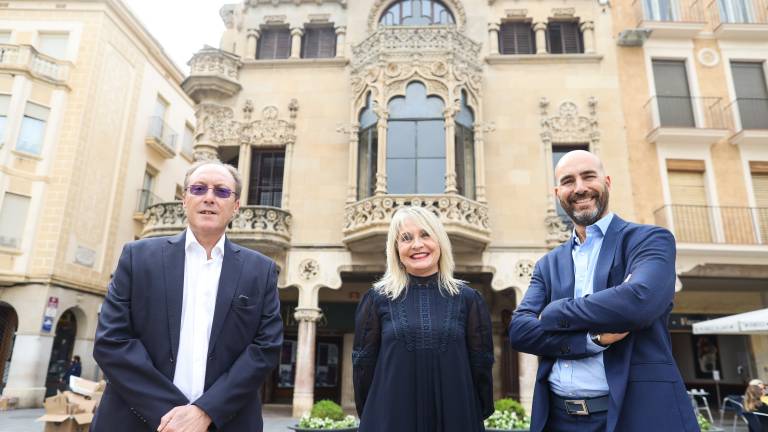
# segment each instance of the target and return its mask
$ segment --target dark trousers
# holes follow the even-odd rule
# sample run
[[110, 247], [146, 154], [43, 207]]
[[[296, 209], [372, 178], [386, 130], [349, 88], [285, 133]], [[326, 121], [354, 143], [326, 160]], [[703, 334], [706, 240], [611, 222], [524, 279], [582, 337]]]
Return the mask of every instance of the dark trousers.
[[555, 404], [550, 403], [550, 408], [548, 420], [544, 430], [547, 432], [605, 432], [607, 427], [607, 411], [592, 414], [584, 416], [568, 414], [563, 407], [554, 406]]

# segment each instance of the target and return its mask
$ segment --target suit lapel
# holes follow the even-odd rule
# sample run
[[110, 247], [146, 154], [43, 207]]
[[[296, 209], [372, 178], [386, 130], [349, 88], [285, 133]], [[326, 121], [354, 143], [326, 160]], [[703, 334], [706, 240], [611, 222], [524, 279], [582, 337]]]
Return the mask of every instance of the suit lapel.
[[221, 274], [219, 280], [215, 309], [209, 342], [209, 354], [213, 352], [218, 336], [222, 329], [223, 325], [232, 303], [235, 292], [236, 293], [242, 268], [242, 257], [240, 253], [240, 248], [235, 245], [227, 239], [225, 241], [225, 251], [223, 259]]
[[172, 358], [176, 358], [178, 352], [180, 333], [184, 281], [185, 259], [185, 230], [179, 235], [169, 238], [163, 250], [163, 261], [165, 289], [165, 296], [167, 309], [168, 323], [172, 354]]
[[555, 300], [563, 298], [573, 298], [574, 294], [574, 287], [575, 283], [574, 278], [574, 270], [572, 252], [574, 239], [572, 238], [562, 245], [557, 253], [557, 268], [559, 280], [559, 283], [554, 285], [555, 289], [553, 293], [552, 300]]
[[609, 225], [604, 237], [598, 258], [593, 283], [593, 292], [597, 292], [607, 288], [608, 278], [614, 259], [619, 237], [619, 232], [625, 227], [626, 222], [614, 214], [613, 219]]

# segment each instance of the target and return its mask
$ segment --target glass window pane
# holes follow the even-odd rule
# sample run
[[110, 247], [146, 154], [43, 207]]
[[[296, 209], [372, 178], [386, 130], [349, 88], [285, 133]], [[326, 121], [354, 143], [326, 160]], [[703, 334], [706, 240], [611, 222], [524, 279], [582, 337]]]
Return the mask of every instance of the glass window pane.
[[12, 248], [18, 248], [20, 247], [30, 202], [30, 198], [28, 197], [11, 193], [6, 193], [3, 200], [2, 207], [0, 211], [0, 246]]
[[0, 31], [0, 43], [5, 44], [6, 44], [10, 43], [11, 33], [10, 31]]
[[403, 158], [414, 157], [416, 153], [416, 122], [396, 121], [390, 121], [387, 133], [387, 158]]
[[22, 121], [21, 128], [16, 146], [16, 150], [28, 153], [38, 155], [41, 153], [45, 129], [45, 122], [37, 119], [26, 116], [25, 115]]
[[5, 115], [1, 115], [3, 116], [0, 116], [0, 147], [2, 147], [5, 142], [5, 133], [7, 121], [7, 117]]
[[413, 159], [389, 159], [387, 162], [387, 189], [389, 194], [405, 194], [416, 193], [416, 161]]
[[421, 158], [426, 157], [445, 157], [445, 136], [444, 121], [422, 121], [418, 122], [417, 131], [417, 157]]
[[434, 194], [443, 193], [445, 188], [445, 158], [435, 158], [433, 159], [419, 159], [417, 163], [417, 193], [424, 194]]
[[184, 153], [191, 155], [193, 153], [194, 141], [194, 132], [192, 128], [185, 126], [184, 130], [183, 145], [182, 149]]
[[66, 53], [68, 40], [68, 34], [57, 34], [39, 34], [37, 49], [42, 53], [55, 58], [62, 59], [66, 57]]

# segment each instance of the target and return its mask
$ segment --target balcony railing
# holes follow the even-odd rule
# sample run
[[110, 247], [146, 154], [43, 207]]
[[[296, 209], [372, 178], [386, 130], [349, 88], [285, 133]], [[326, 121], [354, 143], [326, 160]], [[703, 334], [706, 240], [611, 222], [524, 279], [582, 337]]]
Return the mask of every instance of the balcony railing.
[[721, 98], [713, 97], [666, 96], [654, 96], [647, 101], [644, 108], [649, 130], [660, 128], [688, 128], [711, 129], [726, 129], [727, 125], [722, 107]]
[[165, 123], [161, 117], [154, 116], [149, 118], [149, 123], [146, 142], [156, 149], [164, 156], [167, 158], [171, 158], [175, 156], [176, 152], [175, 148], [177, 136], [176, 132]]
[[715, 0], [708, 4], [708, 8], [713, 19], [713, 27], [716, 29], [724, 24], [768, 24], [768, 2], [765, 0]]
[[643, 26], [646, 22], [675, 23], [701, 23], [705, 21], [703, 8], [701, 0], [634, 0], [633, 4], [638, 22], [638, 26]]
[[656, 210], [654, 214], [657, 225], [663, 226], [671, 230], [679, 243], [714, 243], [740, 245], [768, 245], [768, 208], [736, 207], [723, 207], [688, 205], [667, 205]]
[[346, 222], [343, 231], [345, 244], [353, 250], [383, 250], [390, 221], [397, 210], [407, 206], [419, 206], [429, 209], [437, 215], [446, 228], [457, 250], [482, 250], [490, 241], [490, 229], [487, 206], [483, 204], [458, 195], [382, 195], [367, 198], [351, 204], [347, 205], [345, 215]]
[[38, 52], [34, 47], [27, 45], [0, 44], [0, 69], [8, 69], [26, 72], [33, 76], [41, 78], [56, 84], [65, 84], [69, 75], [70, 62], [59, 60]]
[[[242, 206], [228, 227], [227, 234], [232, 240], [244, 246], [258, 250], [266, 253], [278, 250], [285, 250], [290, 244], [290, 237], [291, 215], [287, 210], [268, 206], [249, 206]], [[145, 225], [141, 235], [144, 238], [179, 234], [187, 226], [186, 214], [180, 201], [159, 203], [149, 206], [144, 213]]]
[[149, 190], [145, 189], [139, 189], [137, 192], [137, 202], [136, 213], [144, 213], [147, 209], [149, 207], [162, 201], [160, 197], [156, 195]]
[[736, 131], [758, 129], [763, 129], [768, 130], [768, 98], [738, 98], [726, 107], [726, 114], [727, 118], [737, 120], [734, 128]]

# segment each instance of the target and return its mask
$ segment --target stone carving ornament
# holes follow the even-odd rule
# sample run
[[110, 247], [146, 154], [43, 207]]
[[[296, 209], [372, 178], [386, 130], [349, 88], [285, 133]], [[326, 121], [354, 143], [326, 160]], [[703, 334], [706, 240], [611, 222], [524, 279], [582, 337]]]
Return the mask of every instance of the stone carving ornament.
[[308, 281], [316, 277], [319, 273], [320, 268], [319, 263], [315, 260], [310, 258], [302, 261], [299, 265], [299, 271], [300, 277], [304, 280]]
[[522, 259], [517, 262], [515, 266], [515, 274], [519, 280], [523, 281], [527, 283], [529, 282], [532, 276], [534, 267], [534, 262], [530, 260], [526, 259]]
[[212, 104], [199, 104], [196, 114], [198, 127], [195, 134], [196, 142], [220, 145], [233, 145], [248, 144], [258, 146], [282, 146], [295, 143], [295, 120], [298, 109], [298, 104], [294, 98], [289, 105], [290, 120], [279, 119], [279, 112], [276, 106], [268, 106], [262, 109], [261, 120], [249, 120], [253, 109], [252, 102], [247, 100], [243, 112], [245, 121], [235, 120], [233, 108]]

